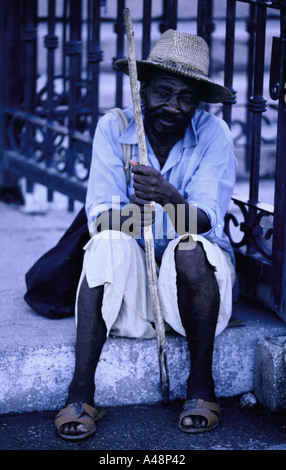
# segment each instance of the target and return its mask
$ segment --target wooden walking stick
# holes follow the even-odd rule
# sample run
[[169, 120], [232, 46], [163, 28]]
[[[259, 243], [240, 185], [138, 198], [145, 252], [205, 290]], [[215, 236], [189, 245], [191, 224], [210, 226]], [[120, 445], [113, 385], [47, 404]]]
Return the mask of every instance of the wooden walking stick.
[[[146, 258], [146, 263], [154, 317], [156, 330], [161, 384], [163, 401], [167, 403], [169, 395], [169, 381], [166, 351], [165, 331], [160, 302], [156, 270], [154, 244], [153, 234], [151, 225], [144, 227], [144, 234]], [[140, 97], [138, 89], [134, 34], [130, 11], [127, 7], [123, 12], [127, 37], [128, 59], [130, 83], [135, 122], [138, 141], [139, 157], [140, 164], [148, 165], [146, 142], [142, 116]]]

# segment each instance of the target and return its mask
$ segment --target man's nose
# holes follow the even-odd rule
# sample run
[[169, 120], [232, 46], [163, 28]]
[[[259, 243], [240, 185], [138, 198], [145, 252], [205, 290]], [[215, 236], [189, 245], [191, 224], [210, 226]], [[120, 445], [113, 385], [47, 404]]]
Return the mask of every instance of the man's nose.
[[164, 109], [170, 113], [174, 113], [176, 114], [180, 112], [180, 109], [178, 101], [177, 96], [173, 95], [170, 95], [168, 100], [164, 105]]

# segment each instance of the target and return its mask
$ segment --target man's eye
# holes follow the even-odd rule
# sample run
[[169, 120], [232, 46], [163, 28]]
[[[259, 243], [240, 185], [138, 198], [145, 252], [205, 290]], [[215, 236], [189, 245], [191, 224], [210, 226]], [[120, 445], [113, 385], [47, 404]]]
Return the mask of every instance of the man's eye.
[[169, 95], [169, 93], [163, 90], [156, 90], [157, 95], [161, 97], [167, 98]]
[[191, 104], [193, 101], [193, 97], [191, 96], [182, 96], [181, 99], [183, 103], [187, 104]]

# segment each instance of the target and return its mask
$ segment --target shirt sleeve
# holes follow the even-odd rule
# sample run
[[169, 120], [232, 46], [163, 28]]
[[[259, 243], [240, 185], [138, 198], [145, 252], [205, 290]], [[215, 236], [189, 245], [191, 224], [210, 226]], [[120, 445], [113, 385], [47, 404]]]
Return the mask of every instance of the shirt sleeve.
[[102, 212], [110, 210], [111, 208], [120, 209], [129, 202], [127, 195], [127, 184], [126, 175], [124, 169], [124, 159], [122, 146], [118, 141], [120, 134], [119, 125], [116, 116], [111, 113], [107, 113], [98, 123], [93, 140], [91, 165], [86, 198], [86, 211], [89, 229], [91, 229], [91, 224]]
[[214, 242], [223, 236], [224, 224], [224, 220], [233, 192], [236, 176], [236, 159], [234, 155], [234, 149], [232, 137], [229, 129], [226, 123], [220, 119], [215, 119], [204, 134], [209, 138], [204, 138], [202, 143], [198, 147], [201, 156], [199, 165], [193, 175], [185, 189], [188, 202], [196, 206], [207, 214], [211, 226], [210, 230], [202, 235]]

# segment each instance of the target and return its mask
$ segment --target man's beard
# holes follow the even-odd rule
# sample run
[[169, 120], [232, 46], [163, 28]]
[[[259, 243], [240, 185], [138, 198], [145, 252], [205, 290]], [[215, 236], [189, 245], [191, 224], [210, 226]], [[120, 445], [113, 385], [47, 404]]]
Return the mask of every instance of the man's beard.
[[176, 139], [179, 140], [184, 134], [187, 126], [189, 122], [189, 119], [180, 118], [180, 119], [160, 110], [151, 110], [145, 109], [145, 117], [144, 122], [147, 133], [152, 135], [160, 140], [163, 139], [168, 141]]

